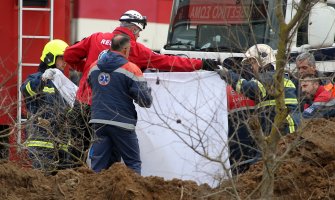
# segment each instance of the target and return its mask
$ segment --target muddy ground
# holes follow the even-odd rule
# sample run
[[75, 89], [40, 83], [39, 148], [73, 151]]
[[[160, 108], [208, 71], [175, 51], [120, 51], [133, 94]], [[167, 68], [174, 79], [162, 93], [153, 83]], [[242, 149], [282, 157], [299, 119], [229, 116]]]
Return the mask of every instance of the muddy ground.
[[[20, 166], [12, 163], [5, 162], [0, 164], [0, 199], [23, 199], [27, 200], [32, 199], [112, 199], [129, 199], [133, 200], [168, 199], [236, 199], [231, 181], [223, 182], [220, 188], [211, 188], [206, 185], [198, 185], [192, 181], [184, 181], [176, 179], [167, 181], [160, 177], [142, 177], [134, 173], [128, 169], [122, 164], [115, 164], [109, 169], [98, 174], [94, 173], [88, 169], [83, 167], [74, 169], [59, 171], [57, 175], [53, 176], [44, 176], [41, 172]], [[289, 152], [276, 173], [275, 192], [276, 199], [335, 199], [335, 120], [329, 120], [321, 119], [310, 122], [306, 128], [301, 133], [284, 137], [280, 144], [279, 150], [281, 154], [293, 144], [296, 148]], [[259, 195], [258, 191], [254, 192], [261, 180], [262, 174], [262, 161], [256, 164], [247, 172], [234, 178], [234, 182], [237, 193], [241, 199], [257, 199]]]

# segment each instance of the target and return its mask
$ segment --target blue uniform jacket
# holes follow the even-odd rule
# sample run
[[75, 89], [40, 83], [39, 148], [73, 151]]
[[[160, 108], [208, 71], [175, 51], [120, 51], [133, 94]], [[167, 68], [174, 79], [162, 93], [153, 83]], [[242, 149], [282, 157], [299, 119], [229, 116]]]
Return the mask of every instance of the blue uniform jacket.
[[[229, 69], [228, 76], [228, 82], [230, 82], [235, 90], [243, 94], [256, 102], [256, 110], [261, 114], [263, 118], [266, 118], [269, 123], [274, 120], [275, 112], [275, 107], [274, 81], [274, 71], [269, 71], [260, 73], [258, 78], [253, 78], [250, 80], [243, 79], [240, 75], [233, 72]], [[290, 113], [291, 113], [297, 110], [298, 102], [296, 94], [296, 88], [294, 84], [290, 79], [284, 78], [284, 83], [285, 103]], [[292, 115], [288, 115], [287, 119], [289, 132], [291, 133], [295, 131], [296, 127], [299, 122], [298, 118]], [[270, 123], [268, 127], [268, 131], [271, 125]]]
[[[31, 139], [48, 140], [54, 140], [55, 137], [59, 135], [60, 130], [58, 126], [65, 119], [65, 115], [68, 109], [70, 108], [63, 97], [60, 94], [50, 79], [45, 82], [41, 80], [42, 72], [38, 72], [33, 74], [29, 75], [25, 82], [22, 84], [20, 89], [24, 97], [27, 110], [30, 117], [34, 123], [33, 127], [29, 130]], [[39, 125], [35, 125], [39, 122], [38, 121], [37, 117], [42, 119], [47, 120], [50, 126], [47, 128]]]
[[143, 74], [138, 66], [130, 62], [122, 55], [117, 52], [109, 51], [102, 55], [95, 66], [92, 67], [90, 71], [88, 80], [92, 90], [91, 118], [90, 123], [97, 123], [113, 125], [134, 131], [137, 120], [137, 114], [133, 100], [141, 107], [150, 107], [152, 102], [151, 89], [147, 86], [147, 82], [143, 79]]
[[[246, 80], [242, 78], [237, 74], [231, 71], [229, 71], [228, 77], [230, 77], [232, 84], [233, 88], [238, 92], [244, 93], [243, 94], [256, 102], [258, 108], [266, 106], [275, 105], [274, 100], [275, 100], [274, 91], [274, 71], [265, 72], [260, 74], [258, 79], [254, 78], [250, 80]], [[296, 93], [296, 88], [294, 84], [290, 79], [284, 78], [284, 83], [285, 103], [291, 111], [296, 109], [298, 103]]]

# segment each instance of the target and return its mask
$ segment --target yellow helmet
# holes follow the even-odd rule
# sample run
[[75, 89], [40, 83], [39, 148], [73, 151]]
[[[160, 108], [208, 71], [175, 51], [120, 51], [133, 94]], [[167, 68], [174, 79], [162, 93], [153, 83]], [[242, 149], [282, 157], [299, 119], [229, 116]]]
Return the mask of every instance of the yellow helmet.
[[44, 47], [42, 54], [40, 58], [42, 62], [43, 62], [49, 66], [51, 66], [55, 64], [57, 55], [58, 56], [62, 56], [63, 55], [65, 50], [68, 46], [68, 44], [62, 40], [56, 39], [49, 41]]

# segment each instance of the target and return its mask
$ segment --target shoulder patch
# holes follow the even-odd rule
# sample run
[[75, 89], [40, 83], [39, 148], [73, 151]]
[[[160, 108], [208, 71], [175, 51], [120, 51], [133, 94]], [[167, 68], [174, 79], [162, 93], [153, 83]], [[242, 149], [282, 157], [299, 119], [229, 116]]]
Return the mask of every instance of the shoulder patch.
[[132, 73], [136, 76], [139, 77], [143, 77], [143, 74], [140, 68], [135, 64], [131, 62], [130, 62], [126, 63], [126, 64], [122, 66], [122, 68]]
[[103, 72], [101, 72], [98, 77], [98, 80], [99, 84], [104, 86], [108, 84], [109, 83], [111, 78], [110, 79], [110, 74]]

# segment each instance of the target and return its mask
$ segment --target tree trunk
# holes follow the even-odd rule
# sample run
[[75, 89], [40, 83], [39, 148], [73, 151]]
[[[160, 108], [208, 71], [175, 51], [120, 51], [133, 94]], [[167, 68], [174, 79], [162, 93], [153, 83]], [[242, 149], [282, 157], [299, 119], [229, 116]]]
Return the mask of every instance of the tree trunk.
[[312, 5], [312, 1], [301, 0], [298, 6], [297, 12], [290, 22], [287, 25], [285, 22], [284, 16], [282, 8], [282, 0], [276, 0], [276, 15], [278, 19], [280, 27], [279, 34], [278, 50], [276, 57], [276, 72], [274, 76], [274, 80], [276, 101], [276, 115], [272, 126], [271, 133], [263, 138], [264, 141], [260, 143], [263, 155], [263, 175], [261, 185], [260, 184], [261, 199], [272, 199], [274, 196], [274, 190], [275, 172], [279, 165], [278, 161], [276, 157], [277, 151], [277, 145], [281, 137], [281, 135], [277, 127], [281, 127], [285, 121], [288, 114], [288, 111], [285, 104], [284, 83], [284, 72], [287, 60], [287, 54], [289, 50], [287, 46], [291, 39], [291, 35], [296, 31], [292, 31], [298, 23], [298, 22], [302, 20], [304, 15], [306, 15], [306, 11], [310, 11]]

